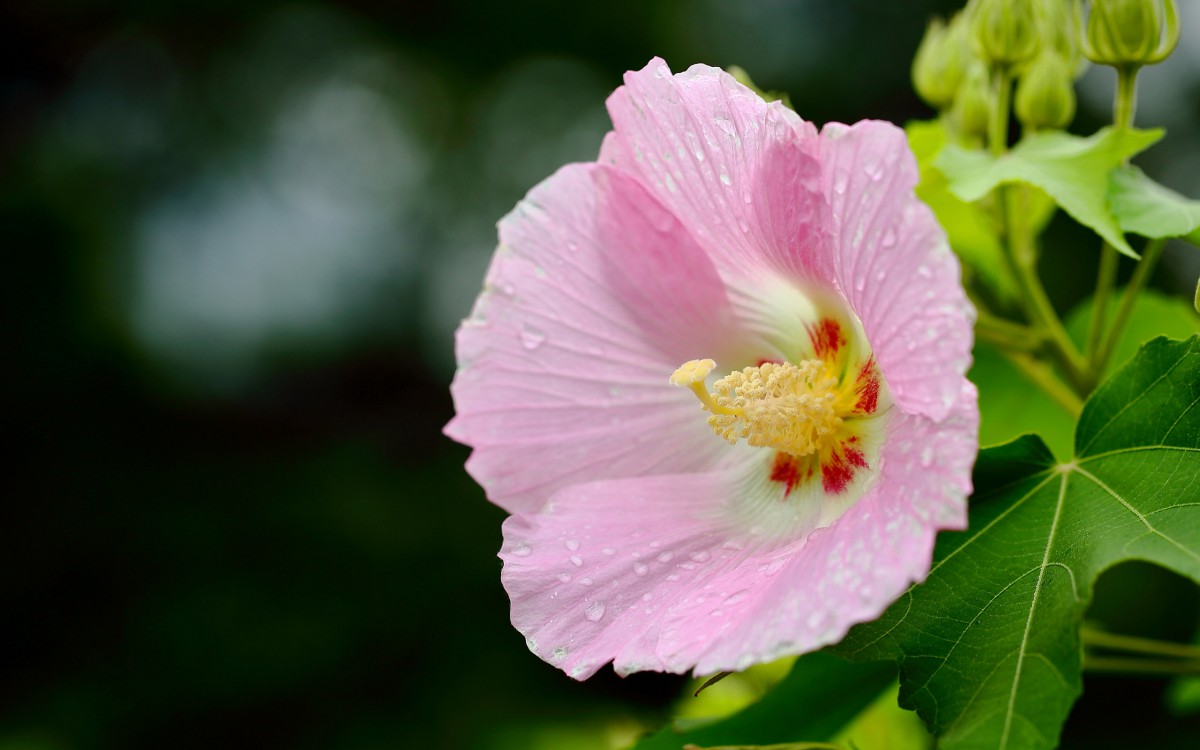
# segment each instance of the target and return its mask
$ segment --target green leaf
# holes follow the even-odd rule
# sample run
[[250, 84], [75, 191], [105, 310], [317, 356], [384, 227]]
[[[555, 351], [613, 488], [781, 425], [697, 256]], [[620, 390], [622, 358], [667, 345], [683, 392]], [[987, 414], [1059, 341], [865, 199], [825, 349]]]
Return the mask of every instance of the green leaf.
[[1079, 627], [1098, 574], [1118, 562], [1135, 558], [1157, 563], [1200, 582], [1200, 503], [1195, 501], [1200, 474], [1200, 335], [1182, 342], [1156, 338], [1087, 401], [1077, 429], [1074, 460], [1057, 465], [1041, 439], [1031, 436], [979, 453], [969, 531], [939, 536], [929, 578], [905, 594], [877, 621], [856, 627], [836, 650], [854, 660], [891, 659], [899, 661], [902, 706], [915, 708], [946, 749], [1035, 750], [1054, 747], [1069, 710], [1081, 689]]
[[920, 181], [914, 192], [933, 212], [947, 234], [950, 245], [959, 257], [1005, 300], [1017, 300], [1017, 289], [1004, 265], [1001, 245], [990, 216], [979, 206], [962, 200], [949, 191], [946, 177], [932, 164], [947, 142], [947, 134], [941, 123], [936, 121], [910, 121], [905, 127], [910, 146], [918, 162]]
[[1135, 166], [1127, 165], [1111, 173], [1108, 191], [1109, 206], [1123, 231], [1151, 238], [1177, 237], [1186, 236], [1200, 229], [1200, 201], [1191, 200], [1161, 185], [1148, 177]]
[[1026, 137], [1009, 152], [999, 157], [981, 151], [967, 150], [952, 144], [946, 146], [934, 163], [948, 178], [950, 191], [966, 202], [979, 200], [1001, 184], [1017, 182], [1033, 185], [1044, 191], [1077, 221], [1091, 228], [1121, 252], [1135, 258], [1136, 254], [1124, 239], [1120, 225], [1108, 206], [1109, 176], [1124, 160], [1148, 147], [1161, 138], [1163, 130], [1146, 131], [1105, 128], [1086, 139], [1060, 132], [1034, 134]]
[[668, 727], [638, 742], [631, 750], [677, 750], [686, 743], [703, 747], [727, 744], [772, 744], [788, 742], [828, 740], [849, 724], [862, 710], [870, 705], [895, 680], [895, 670], [889, 665], [876, 663], [851, 664], [827, 652], [815, 652], [804, 656], [797, 660], [788, 676], [760, 701], [724, 720], [682, 732], [673, 727]]

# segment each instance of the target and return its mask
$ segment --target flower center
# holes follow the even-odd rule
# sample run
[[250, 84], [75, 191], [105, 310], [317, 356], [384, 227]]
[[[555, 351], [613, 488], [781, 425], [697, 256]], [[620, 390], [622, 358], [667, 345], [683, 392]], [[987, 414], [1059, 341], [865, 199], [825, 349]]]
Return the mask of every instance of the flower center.
[[829, 449], [836, 440], [845, 416], [852, 410], [856, 399], [839, 387], [839, 381], [823, 360], [811, 359], [796, 364], [768, 362], [731, 373], [714, 383], [714, 394], [705, 391], [703, 381], [715, 366], [713, 360], [694, 360], [684, 364], [671, 377], [672, 384], [690, 387], [711, 414], [707, 421], [714, 432], [732, 444], [743, 438], [751, 446], [772, 448], [799, 458]]

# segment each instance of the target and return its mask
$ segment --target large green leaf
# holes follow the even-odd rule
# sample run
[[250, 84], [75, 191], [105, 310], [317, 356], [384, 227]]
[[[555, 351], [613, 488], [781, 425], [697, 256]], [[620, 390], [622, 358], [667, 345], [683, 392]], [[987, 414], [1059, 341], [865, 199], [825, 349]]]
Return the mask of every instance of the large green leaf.
[[975, 201], [985, 196], [999, 185], [1014, 182], [1030, 184], [1044, 191], [1077, 221], [1091, 228], [1125, 255], [1138, 257], [1123, 237], [1121, 228], [1108, 205], [1109, 174], [1125, 160], [1161, 139], [1162, 130], [1141, 131], [1104, 128], [1086, 139], [1060, 132], [1034, 134], [1023, 139], [1009, 152], [999, 157], [950, 144], [943, 148], [934, 164], [948, 177], [950, 191], [965, 201]]
[[679, 750], [684, 744], [694, 744], [702, 747], [723, 745], [770, 744], [798, 741], [823, 741], [831, 739], [877, 698], [895, 680], [895, 670], [888, 665], [879, 663], [849, 663], [829, 653], [818, 652], [806, 655], [797, 660], [788, 676], [760, 701], [724, 720], [684, 731], [668, 727], [640, 741], [631, 750]]
[[1039, 438], [1029, 435], [1010, 444], [982, 451], [977, 462], [969, 531], [940, 535], [928, 579], [905, 594], [877, 621], [856, 627], [837, 650], [852, 660], [891, 659], [899, 661], [902, 705], [915, 708], [946, 749], [1024, 750], [1054, 747], [1070, 707], [1081, 691], [1079, 626], [1099, 573], [1128, 558], [1155, 562], [1200, 582], [1200, 335], [1184, 341], [1156, 338], [1087, 401], [1077, 429], [1074, 460], [1058, 464]]
[[1122, 230], [1152, 238], [1179, 237], [1192, 235], [1200, 230], [1200, 201], [1189, 199], [1152, 180], [1136, 167], [1128, 165], [1113, 172], [1110, 179], [1108, 196], [1110, 209], [1118, 221]]

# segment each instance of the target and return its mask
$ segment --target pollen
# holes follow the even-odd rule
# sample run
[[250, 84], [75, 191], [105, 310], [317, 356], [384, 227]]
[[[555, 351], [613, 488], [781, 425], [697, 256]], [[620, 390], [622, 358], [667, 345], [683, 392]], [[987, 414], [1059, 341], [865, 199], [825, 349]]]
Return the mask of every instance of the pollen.
[[692, 361], [680, 367], [670, 379], [673, 384], [690, 387], [711, 414], [707, 421], [712, 430], [731, 444], [743, 438], [750, 446], [772, 448], [798, 458], [827, 451], [837, 440], [845, 415], [854, 408], [853, 394], [843, 388], [825, 360], [811, 359], [798, 364], [769, 362], [735, 371], [717, 381], [711, 394], [703, 388], [703, 379], [716, 366], [712, 360]]

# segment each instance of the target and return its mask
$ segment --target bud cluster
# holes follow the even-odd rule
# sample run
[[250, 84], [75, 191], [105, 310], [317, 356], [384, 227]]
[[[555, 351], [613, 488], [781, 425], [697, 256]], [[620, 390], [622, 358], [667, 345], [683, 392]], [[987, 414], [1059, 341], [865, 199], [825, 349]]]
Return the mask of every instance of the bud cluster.
[[969, 0], [967, 6], [947, 22], [937, 19], [931, 21], [913, 62], [912, 75], [915, 90], [927, 103], [946, 115], [945, 121], [963, 140], [978, 141], [986, 132], [990, 108], [996, 105], [997, 89], [1015, 78], [1017, 87], [1013, 109], [1024, 128], [1031, 130], [1066, 128], [1075, 114], [1074, 82], [1090, 61], [1128, 70], [1162, 61], [1171, 53], [1179, 40], [1179, 24], [1175, 0], [1090, 0], [1086, 17], [1082, 17], [1080, 0]]

